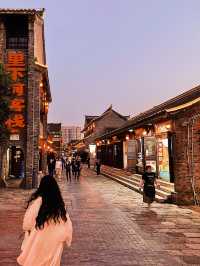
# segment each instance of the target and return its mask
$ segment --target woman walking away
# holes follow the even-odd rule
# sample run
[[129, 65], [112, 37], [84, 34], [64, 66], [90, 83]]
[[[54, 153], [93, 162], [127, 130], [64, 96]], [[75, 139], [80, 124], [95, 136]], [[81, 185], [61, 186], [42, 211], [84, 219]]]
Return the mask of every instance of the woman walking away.
[[69, 215], [67, 214], [60, 190], [56, 181], [53, 177], [47, 175], [42, 178], [40, 185], [36, 192], [31, 197], [28, 203], [28, 207], [25, 214], [23, 224], [23, 229], [25, 232], [25, 238], [22, 244], [20, 256], [16, 259], [19, 265], [30, 266], [60, 266], [60, 263], [63, 250], [65, 243], [68, 247], [71, 245], [72, 237], [72, 224]]
[[141, 184], [141, 189], [143, 186], [143, 202], [147, 203], [148, 204], [148, 208], [150, 208], [151, 204], [155, 199], [155, 186], [157, 186], [156, 177], [154, 172], [152, 172], [152, 169], [150, 165], [148, 166], [146, 166], [146, 170], [142, 177]]

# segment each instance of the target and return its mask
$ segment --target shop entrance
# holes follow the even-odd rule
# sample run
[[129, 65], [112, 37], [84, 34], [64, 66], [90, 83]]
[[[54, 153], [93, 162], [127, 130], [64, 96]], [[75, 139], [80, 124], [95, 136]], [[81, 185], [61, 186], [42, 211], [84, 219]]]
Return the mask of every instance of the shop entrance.
[[16, 146], [13, 146], [9, 148], [9, 176], [13, 178], [24, 178], [24, 155], [22, 149]]
[[160, 134], [155, 137], [154, 136], [150, 136], [142, 138], [141, 145], [141, 155], [142, 153], [141, 160], [141, 164], [144, 168], [145, 170], [145, 166], [150, 165], [151, 165], [153, 173], [154, 172], [156, 172], [158, 177], [163, 180], [169, 182], [173, 183], [174, 181], [173, 164], [173, 155], [172, 140], [172, 136], [170, 132], [166, 132], [168, 133], [164, 133]]
[[156, 138], [153, 136], [148, 136], [143, 138], [144, 142], [144, 160], [145, 160], [144, 164], [145, 168], [147, 165], [150, 165], [152, 169], [153, 172], [156, 172], [157, 168], [156, 155], [157, 151], [156, 150]]
[[157, 139], [157, 143], [158, 159], [158, 174], [160, 178], [168, 182], [174, 182], [173, 166], [172, 151], [172, 138], [170, 134], [168, 133], [169, 134], [164, 134]]
[[124, 146], [124, 150], [126, 148], [126, 164], [127, 164], [126, 168], [134, 172], [136, 172], [137, 156], [138, 152], [137, 145], [137, 141], [133, 139], [134, 140], [130, 140], [126, 141], [126, 146]]
[[122, 169], [123, 167], [123, 142], [117, 142], [119, 143], [115, 143], [113, 146], [113, 165], [114, 167]]

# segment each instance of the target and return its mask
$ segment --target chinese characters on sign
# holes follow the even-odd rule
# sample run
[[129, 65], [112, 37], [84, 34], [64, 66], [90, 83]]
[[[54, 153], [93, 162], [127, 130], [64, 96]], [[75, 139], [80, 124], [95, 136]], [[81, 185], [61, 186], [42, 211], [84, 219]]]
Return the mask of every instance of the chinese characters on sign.
[[11, 76], [12, 82], [11, 88], [13, 97], [11, 101], [10, 102], [10, 108], [11, 114], [10, 118], [6, 121], [6, 125], [9, 129], [12, 134], [15, 133], [20, 133], [20, 130], [24, 128], [25, 126], [24, 109], [25, 111], [25, 86], [23, 78], [24, 78], [26, 69], [25, 66], [25, 56], [23, 52], [21, 51], [15, 52], [17, 51], [9, 51], [7, 57], [7, 61], [6, 68], [7, 72], [9, 72]]

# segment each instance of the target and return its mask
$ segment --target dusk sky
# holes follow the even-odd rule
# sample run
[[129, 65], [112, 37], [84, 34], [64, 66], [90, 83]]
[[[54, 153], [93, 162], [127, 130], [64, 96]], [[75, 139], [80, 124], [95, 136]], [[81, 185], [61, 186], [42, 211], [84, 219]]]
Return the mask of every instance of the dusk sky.
[[63, 0], [1, 0], [1, 7], [46, 8], [45, 22], [47, 62], [49, 67], [49, 75], [53, 101], [50, 107], [49, 122], [62, 122], [67, 125], [83, 125], [85, 114], [92, 115], [101, 114], [111, 103], [117, 111], [123, 114], [132, 116], [195, 86], [200, 83], [200, 0]]

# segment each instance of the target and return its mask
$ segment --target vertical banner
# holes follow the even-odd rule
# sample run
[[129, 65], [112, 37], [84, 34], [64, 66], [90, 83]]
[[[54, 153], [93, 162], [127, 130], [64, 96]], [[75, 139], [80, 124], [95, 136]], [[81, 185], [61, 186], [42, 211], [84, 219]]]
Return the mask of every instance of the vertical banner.
[[25, 126], [25, 116], [26, 82], [25, 83], [26, 76], [26, 62], [25, 55], [23, 51], [17, 51], [9, 50], [7, 54], [7, 56], [6, 71], [10, 73], [11, 79], [12, 81], [11, 86], [11, 90], [12, 94], [10, 104], [10, 116], [8, 120], [6, 121], [6, 125], [9, 130], [11, 135], [15, 134], [20, 136], [21, 133]]

